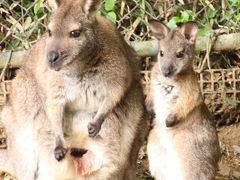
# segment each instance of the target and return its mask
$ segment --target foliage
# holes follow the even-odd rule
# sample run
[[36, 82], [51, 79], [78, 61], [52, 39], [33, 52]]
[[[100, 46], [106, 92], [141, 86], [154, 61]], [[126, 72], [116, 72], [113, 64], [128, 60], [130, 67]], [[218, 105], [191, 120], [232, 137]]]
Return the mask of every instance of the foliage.
[[115, 12], [115, 6], [116, 0], [105, 0], [104, 3], [104, 9], [106, 13], [106, 17], [110, 19], [111, 21], [116, 22], [117, 16]]
[[200, 28], [198, 34], [200, 36], [205, 36], [210, 34], [210, 33], [213, 29], [224, 28], [228, 29], [229, 27], [234, 30], [239, 28], [240, 22], [240, 1], [238, 0], [229, 0], [226, 5], [222, 5], [218, 4], [213, 6], [214, 5], [208, 7], [207, 4], [203, 4], [201, 1], [203, 8], [198, 11], [196, 11], [198, 3], [196, 6], [190, 6], [192, 8], [186, 9], [184, 7], [180, 7], [175, 16], [171, 17], [169, 23], [168, 22], [169, 27], [174, 28], [179, 23], [181, 23], [189, 21], [196, 21], [199, 25]]
[[6, 0], [1, 3], [0, 8], [0, 19], [1, 17], [0, 26], [1, 26], [0, 33], [0, 50], [4, 48], [14, 50], [20, 49], [22, 48], [27, 49], [42, 35], [46, 28], [46, 24], [47, 24], [50, 11], [43, 2], [43, 0], [36, 0], [33, 4], [33, 2], [29, 0], [23, 1], [8, 1]]
[[226, 155], [227, 151], [226, 145], [222, 142], [220, 140], [219, 145], [220, 149], [220, 153], [223, 155]]
[[[115, 23], [119, 29], [125, 36], [126, 40], [138, 40], [142, 41], [150, 38], [148, 24], [149, 19], [158, 19], [168, 24], [169, 27], [174, 28], [179, 23], [183, 23], [189, 21], [196, 21], [200, 28], [198, 34], [200, 36], [207, 36], [211, 34], [214, 29], [225, 29], [225, 32], [232, 32], [239, 31], [240, 19], [240, 0], [224, 0], [225, 4], [214, 0], [210, 1], [202, 1], [196, 0], [192, 1], [182, 0], [176, 1], [172, 0], [168, 1], [154, 0], [104, 0], [97, 14], [105, 16]], [[10, 49], [14, 50], [23, 48], [27, 49], [45, 32], [51, 11], [47, 4], [46, 0], [35, 0], [34, 2], [31, 0], [15, 0], [2, 0], [0, 3], [0, 49]]]

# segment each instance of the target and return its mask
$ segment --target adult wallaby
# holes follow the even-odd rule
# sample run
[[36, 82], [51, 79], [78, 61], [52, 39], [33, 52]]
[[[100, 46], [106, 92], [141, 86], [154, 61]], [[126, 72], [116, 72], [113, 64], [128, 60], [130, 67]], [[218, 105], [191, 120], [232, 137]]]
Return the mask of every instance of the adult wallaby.
[[35, 44], [26, 57], [26, 61], [13, 81], [7, 103], [4, 108], [2, 118], [5, 122], [8, 138], [8, 153], [15, 171], [17, 178], [26, 180], [37, 179], [126, 179], [135, 179], [135, 166], [137, 155], [143, 139], [146, 128], [140, 129], [144, 124], [144, 106], [142, 89], [139, 81], [136, 57], [132, 49], [128, 46], [114, 26], [110, 21], [102, 17], [95, 17], [95, 11], [100, 0], [52, 0], [50, 3], [54, 11], [47, 33]]
[[157, 58], [157, 62], [152, 69], [151, 78], [150, 92], [147, 99], [147, 104], [153, 104], [153, 110], [155, 114], [154, 124], [148, 139], [147, 150], [151, 174], [158, 180], [207, 180], [214, 179], [215, 174], [219, 157], [219, 145], [215, 127], [210, 115], [203, 101], [199, 87], [197, 77], [193, 69], [192, 63], [194, 58], [194, 48], [197, 30], [197, 25], [192, 22], [186, 23], [175, 29], [171, 30], [165, 25], [155, 20], [151, 20], [150, 25], [151, 32], [160, 42], [160, 49]]

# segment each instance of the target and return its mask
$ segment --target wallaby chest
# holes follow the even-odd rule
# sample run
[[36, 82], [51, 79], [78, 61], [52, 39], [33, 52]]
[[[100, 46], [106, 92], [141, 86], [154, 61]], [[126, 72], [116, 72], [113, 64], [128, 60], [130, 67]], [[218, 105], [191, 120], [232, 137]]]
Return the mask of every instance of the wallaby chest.
[[172, 107], [177, 100], [179, 91], [180, 91], [180, 84], [177, 82], [169, 78], [166, 78], [160, 75], [155, 75], [157, 76], [153, 76], [152, 81], [152, 85], [154, 100], [154, 108], [156, 115], [156, 123], [164, 123], [164, 127], [165, 125], [165, 120], [170, 113]]
[[73, 111], [77, 111], [79, 110], [83, 111], [96, 112], [103, 101], [106, 94], [107, 88], [104, 82], [101, 77], [93, 74], [87, 74], [82, 76], [76, 77], [67, 77], [69, 76], [64, 77], [64, 92], [65, 96], [66, 104], [69, 110]]

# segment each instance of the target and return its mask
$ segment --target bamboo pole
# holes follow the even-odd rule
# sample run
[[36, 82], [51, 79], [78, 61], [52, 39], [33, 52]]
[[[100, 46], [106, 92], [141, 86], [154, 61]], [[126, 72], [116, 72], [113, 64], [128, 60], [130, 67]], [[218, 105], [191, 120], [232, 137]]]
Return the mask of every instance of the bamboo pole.
[[9, 67], [14, 68], [20, 67], [22, 64], [24, 60], [24, 56], [26, 52], [27, 51], [18, 51], [14, 52], [9, 51], [1, 53], [0, 54], [0, 69], [2, 69], [9, 60]]
[[[240, 33], [233, 33], [231, 34], [219, 35], [213, 44], [212, 50], [215, 51], [233, 51], [240, 50]], [[130, 42], [130, 44], [135, 50], [139, 56], [152, 56], [156, 55], [159, 49], [160, 45], [158, 41], [156, 40], [150, 40], [152, 41], [138, 42]], [[198, 37], [196, 41], [196, 50], [199, 51], [206, 51], [207, 47], [208, 37]]]
[[[233, 51], [240, 50], [240, 33], [233, 33], [231, 34], [219, 35], [213, 44], [212, 50], [215, 51]], [[158, 41], [156, 40], [149, 40], [151, 41], [139, 42], [129, 42], [130, 45], [134, 48], [138, 55], [143, 57], [150, 56], [155, 56], [157, 53], [159, 49], [160, 45]], [[6, 52], [0, 53], [0, 69], [2, 69], [9, 60], [9, 67], [14, 68], [20, 67], [24, 60], [24, 54], [27, 52], [25, 51], [8, 52], [10, 51]], [[198, 37], [196, 41], [196, 50], [201, 51], [206, 51], [207, 45], [208, 37]]]

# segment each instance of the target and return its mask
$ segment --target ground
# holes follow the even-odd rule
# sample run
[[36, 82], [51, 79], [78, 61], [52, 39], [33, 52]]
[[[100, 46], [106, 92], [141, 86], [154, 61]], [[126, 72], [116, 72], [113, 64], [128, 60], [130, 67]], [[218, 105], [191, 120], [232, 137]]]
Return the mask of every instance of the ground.
[[221, 160], [219, 163], [219, 170], [218, 175], [216, 179], [225, 179], [240, 180], [240, 124], [236, 124], [236, 125], [227, 126], [220, 128], [218, 133], [220, 142], [220, 147], [223, 155]]
[[[240, 123], [235, 125], [220, 127], [222, 128], [218, 128], [218, 132], [222, 157], [221, 161], [219, 163], [219, 168], [218, 173], [216, 177], [216, 180], [240, 180]], [[140, 153], [139, 154], [139, 158], [137, 163], [138, 167], [137, 173], [138, 179], [143, 180], [152, 180], [152, 179], [148, 170], [148, 165], [146, 153], [146, 145], [144, 145], [141, 149]], [[13, 180], [10, 175], [7, 174], [3, 172], [0, 172], [0, 179], [7, 180]], [[2, 136], [4, 136], [4, 131], [0, 130], [0, 141]], [[4, 146], [0, 146], [0, 148], [2, 147]]]
[[[220, 148], [222, 153], [222, 157], [219, 163], [219, 169], [216, 178], [216, 180], [240, 180], [240, 123], [235, 125], [220, 127], [222, 128], [218, 128], [218, 133], [220, 144]], [[141, 149], [138, 162], [138, 170], [137, 174], [139, 178], [137, 179], [146, 180], [150, 180], [152, 179], [148, 170], [148, 163], [146, 153], [146, 145]]]

